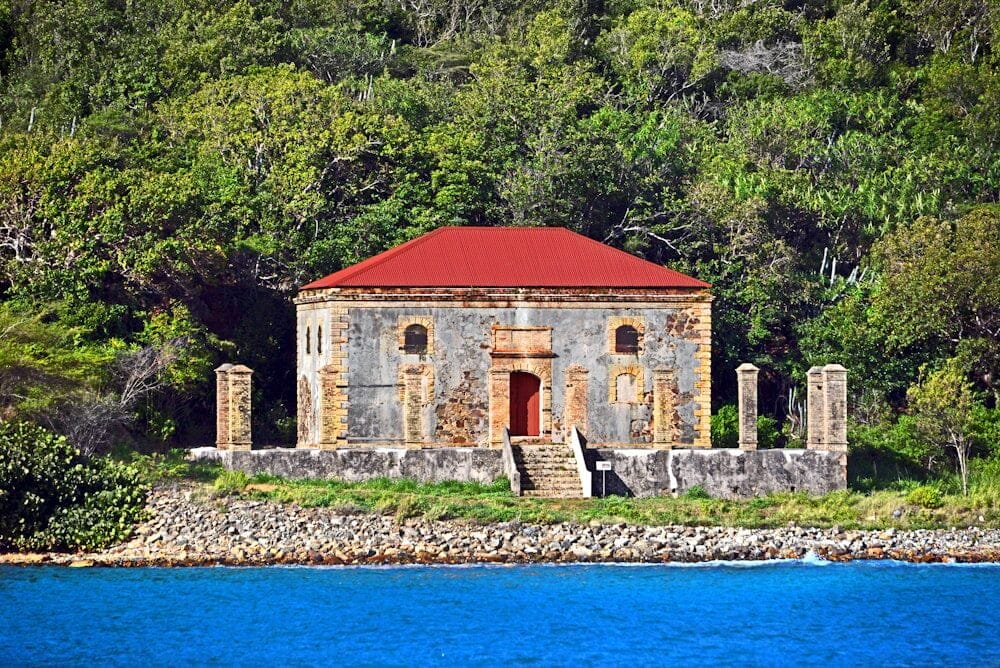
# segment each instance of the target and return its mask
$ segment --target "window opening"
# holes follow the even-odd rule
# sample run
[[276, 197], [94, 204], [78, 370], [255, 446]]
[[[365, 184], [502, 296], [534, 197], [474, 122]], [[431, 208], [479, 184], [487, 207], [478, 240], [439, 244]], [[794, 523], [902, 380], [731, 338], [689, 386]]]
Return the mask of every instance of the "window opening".
[[411, 354], [426, 354], [428, 345], [427, 329], [423, 325], [417, 324], [412, 324], [405, 329], [404, 336], [404, 352]]
[[617, 328], [615, 334], [615, 352], [619, 353], [634, 354], [638, 352], [639, 344], [639, 334], [635, 327], [628, 325], [624, 325]]

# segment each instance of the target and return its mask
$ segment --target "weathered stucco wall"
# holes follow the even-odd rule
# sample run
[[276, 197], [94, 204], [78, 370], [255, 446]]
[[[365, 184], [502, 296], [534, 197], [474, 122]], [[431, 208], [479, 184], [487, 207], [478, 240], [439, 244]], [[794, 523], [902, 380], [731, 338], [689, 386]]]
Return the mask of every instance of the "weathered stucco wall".
[[[777, 492], [797, 491], [818, 494], [847, 488], [846, 457], [844, 453], [813, 450], [783, 449], [749, 451], [733, 449], [703, 449], [663, 450], [595, 448], [587, 450], [588, 468], [595, 470], [594, 462], [599, 459], [611, 462], [612, 470], [606, 473], [607, 494], [629, 495], [641, 497], [681, 494], [695, 486], [700, 486], [713, 498], [745, 498]], [[594, 472], [594, 495], [601, 493], [601, 472]]]
[[248, 451], [225, 451], [212, 448], [199, 448], [192, 451], [192, 458], [204, 461], [217, 461], [229, 470], [239, 470], [251, 475], [263, 473], [293, 479], [334, 479], [355, 482], [381, 477], [414, 479], [423, 482], [438, 482], [450, 480], [490, 483], [503, 475], [501, 451], [490, 448], [452, 448], [443, 447], [422, 449], [390, 448], [343, 448], [335, 450], [288, 448]]
[[[423, 373], [432, 392], [420, 409], [421, 443], [487, 446], [490, 439], [490, 384], [492, 326], [552, 327], [551, 383], [542, 386], [543, 400], [550, 404], [552, 439], [559, 442], [568, 426], [565, 393], [569, 366], [586, 370], [586, 425], [579, 425], [592, 443], [652, 445], [654, 440], [653, 409], [655, 368], [672, 371], [670, 445], [708, 447], [709, 315], [707, 300], [698, 296], [689, 302], [678, 300], [671, 304], [631, 304], [590, 306], [584, 303], [465, 306], [460, 302], [415, 305], [411, 303], [358, 303], [335, 300], [299, 304], [299, 391], [306, 409], [300, 408], [300, 446], [318, 443], [317, 417], [321, 391], [316, 379], [318, 370], [329, 363], [329, 344], [319, 354], [313, 344], [311, 354], [304, 353], [305, 330], [315, 336], [318, 325], [329, 331], [327, 308], [346, 308], [346, 437], [348, 444], [411, 444], [404, 431], [401, 368]], [[399, 346], [399, 326], [409, 318], [425, 318], [433, 322], [431, 354], [425, 355], [406, 354]], [[608, 328], [612, 318], [643, 322], [640, 354], [614, 354]], [[612, 401], [613, 374], [629, 367], [641, 368], [636, 402]]]

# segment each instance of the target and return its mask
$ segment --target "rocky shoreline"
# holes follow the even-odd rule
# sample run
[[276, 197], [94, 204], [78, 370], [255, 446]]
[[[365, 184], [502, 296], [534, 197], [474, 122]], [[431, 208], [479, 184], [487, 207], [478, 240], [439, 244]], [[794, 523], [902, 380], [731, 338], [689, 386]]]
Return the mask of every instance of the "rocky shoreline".
[[913, 562], [1000, 562], [1000, 529], [908, 530], [871, 531], [790, 527], [771, 529], [600, 524], [563, 524], [539, 525], [511, 522], [484, 525], [460, 521], [401, 520], [376, 514], [348, 515], [328, 508], [309, 508], [230, 497], [206, 497], [203, 491], [189, 487], [160, 487], [150, 495], [151, 519], [140, 525], [132, 540], [96, 554], [0, 554], [0, 564], [52, 564], [72, 566], [197, 566], [214, 565], [253, 566], [283, 564], [328, 565], [615, 562], [628, 563], [690, 563], [717, 560], [797, 559], [812, 554], [826, 560], [891, 559]]

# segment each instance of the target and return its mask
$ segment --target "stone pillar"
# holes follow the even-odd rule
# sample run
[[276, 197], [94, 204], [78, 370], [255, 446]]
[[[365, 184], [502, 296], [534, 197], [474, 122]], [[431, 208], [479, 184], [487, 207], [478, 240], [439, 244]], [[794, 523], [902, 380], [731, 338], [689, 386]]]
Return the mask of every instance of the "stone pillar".
[[669, 449], [675, 445], [675, 426], [674, 418], [676, 407], [677, 394], [673, 371], [669, 369], [653, 369], [653, 438], [655, 447]]
[[564, 399], [565, 403], [564, 414], [565, 441], [568, 442], [571, 429], [575, 426], [586, 435], [587, 428], [588, 370], [580, 365], [572, 365], [566, 371], [566, 389]]
[[823, 418], [824, 408], [824, 390], [823, 367], [813, 366], [807, 373], [807, 434], [806, 449], [822, 449], [824, 438], [824, 422]]
[[225, 364], [216, 369], [217, 379], [217, 435], [216, 444], [219, 449], [228, 450], [250, 450], [252, 446], [251, 417], [251, 378], [253, 371], [246, 366]]
[[230, 420], [229, 385], [228, 372], [234, 365], [226, 363], [215, 369], [217, 380], [217, 429], [216, 448], [221, 449], [228, 449], [231, 441], [230, 436], [229, 424]]
[[823, 448], [829, 451], [842, 452], [847, 452], [847, 425], [846, 421], [847, 407], [847, 370], [839, 364], [829, 364], [822, 368], [823, 392]]
[[739, 432], [739, 449], [744, 450], [756, 450], [758, 441], [757, 436], [757, 422], [758, 410], [757, 406], [758, 384], [758, 377], [759, 369], [751, 364], [745, 363], [737, 367], [738, 385]]

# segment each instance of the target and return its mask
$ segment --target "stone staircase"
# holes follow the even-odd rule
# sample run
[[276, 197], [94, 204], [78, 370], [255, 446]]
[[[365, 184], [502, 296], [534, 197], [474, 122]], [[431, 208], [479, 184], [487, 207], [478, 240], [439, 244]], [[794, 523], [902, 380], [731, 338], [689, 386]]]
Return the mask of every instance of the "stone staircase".
[[522, 441], [512, 445], [514, 460], [521, 477], [522, 496], [573, 498], [581, 497], [581, 483], [572, 451], [568, 445], [536, 441]]

